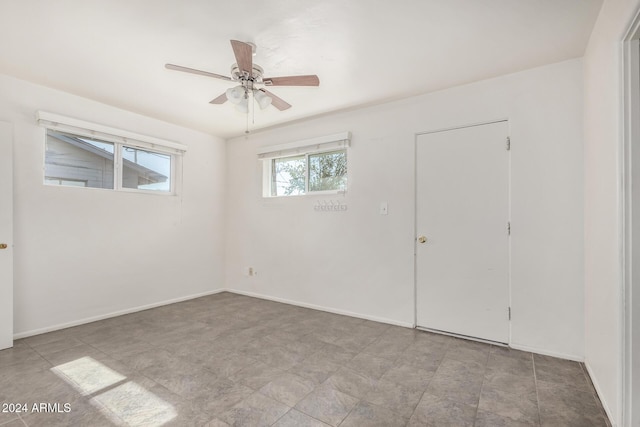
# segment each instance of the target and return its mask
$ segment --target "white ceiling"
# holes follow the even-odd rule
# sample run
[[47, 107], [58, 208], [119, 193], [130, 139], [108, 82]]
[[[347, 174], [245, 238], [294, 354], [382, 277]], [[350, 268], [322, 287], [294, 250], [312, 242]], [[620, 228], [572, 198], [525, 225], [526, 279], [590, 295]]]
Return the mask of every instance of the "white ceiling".
[[264, 67], [266, 76], [318, 74], [321, 87], [274, 87], [270, 90], [294, 106], [283, 113], [273, 107], [256, 111], [249, 128], [258, 129], [331, 111], [384, 102], [581, 56], [603, 0], [246, 0], [242, 1], [188, 0], [0, 0], [0, 72], [135, 112], [223, 137], [243, 134], [247, 119], [229, 104], [212, 105], [208, 102], [233, 85], [229, 82], [164, 69], [167, 62], [227, 75], [234, 58], [229, 39], [253, 42], [258, 46], [254, 62]]

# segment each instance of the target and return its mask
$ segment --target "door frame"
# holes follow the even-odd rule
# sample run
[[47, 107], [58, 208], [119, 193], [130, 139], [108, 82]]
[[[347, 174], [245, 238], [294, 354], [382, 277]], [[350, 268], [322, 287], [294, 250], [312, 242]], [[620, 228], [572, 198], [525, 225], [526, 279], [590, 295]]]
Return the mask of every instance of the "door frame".
[[[0, 138], [4, 138], [5, 129], [8, 136], [8, 141], [1, 140], [0, 144], [7, 144], [6, 148], [10, 157], [5, 161], [8, 163], [9, 175], [8, 189], [10, 198], [9, 205], [10, 208], [8, 236], [0, 236], [2, 243], [6, 243], [9, 247], [1, 251], [9, 253], [0, 255], [4, 256], [7, 255], [10, 257], [10, 281], [8, 289], [1, 289], [0, 293], [8, 297], [8, 301], [3, 302], [2, 305], [7, 304], [9, 313], [5, 312], [0, 321], [2, 330], [0, 333], [0, 350], [13, 347], [14, 341], [14, 285], [15, 281], [14, 262], [15, 255], [14, 248], [15, 235], [14, 234], [14, 216], [13, 212], [14, 208], [14, 181], [13, 177], [14, 163], [14, 145], [15, 131], [13, 122], [9, 121], [0, 120], [0, 125], [2, 128], [2, 135]], [[5, 337], [5, 326], [8, 330], [8, 337]], [[0, 284], [1, 287], [5, 284]]]
[[640, 11], [637, 11], [622, 41], [622, 58], [623, 80], [621, 98], [623, 102], [622, 131], [623, 136], [619, 146], [620, 176], [619, 187], [622, 195], [619, 206], [621, 275], [620, 282], [620, 324], [621, 366], [619, 370], [621, 401], [621, 426], [632, 425], [640, 420], [640, 408], [633, 406], [634, 394], [639, 394], [640, 372], [635, 372], [632, 368], [634, 358], [640, 357], [638, 350], [640, 346], [640, 303], [634, 301], [633, 291], [636, 290], [636, 301], [640, 294], [640, 279], [633, 279], [640, 276], [640, 258], [633, 251], [633, 247], [640, 248], [640, 232], [633, 233], [633, 212], [634, 203], [640, 207], [640, 188], [634, 188], [633, 182], [640, 180]]
[[[414, 133], [414, 165], [414, 196], [413, 200], [414, 204], [413, 211], [414, 209], [413, 258], [414, 303], [413, 306], [414, 310], [413, 328], [424, 329], [419, 327], [417, 323], [418, 311], [418, 297], [417, 256], [418, 244], [417, 240], [418, 232], [418, 216], [417, 209], [418, 187], [418, 140], [420, 136], [430, 134], [456, 130], [503, 122], [507, 122], [508, 133], [507, 137], [510, 138], [511, 132], [511, 123], [508, 117], [503, 117], [490, 120], [469, 123], [450, 127], [433, 129]], [[508, 299], [509, 305], [511, 308], [512, 302], [511, 276], [512, 271], [511, 236], [509, 236], [508, 243]], [[511, 180], [512, 175], [511, 170], [511, 149], [509, 149], [508, 158], [508, 214], [509, 222], [511, 219], [511, 211], [512, 191]], [[495, 345], [500, 345], [502, 344], [477, 338], [459, 335], [442, 331], [432, 331], [440, 334], [453, 336], [475, 341], [486, 342]], [[510, 346], [512, 339], [512, 323], [510, 318], [508, 324], [508, 341], [507, 345]]]

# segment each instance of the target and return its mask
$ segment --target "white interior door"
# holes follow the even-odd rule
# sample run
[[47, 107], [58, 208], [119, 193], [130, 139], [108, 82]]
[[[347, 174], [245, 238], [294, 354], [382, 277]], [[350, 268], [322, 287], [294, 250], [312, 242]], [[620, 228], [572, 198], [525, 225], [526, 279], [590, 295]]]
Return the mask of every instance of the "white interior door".
[[417, 137], [416, 157], [416, 227], [418, 236], [416, 242], [416, 326], [503, 343], [509, 341], [509, 157], [507, 149], [508, 122], [493, 123], [421, 135]]
[[13, 346], [13, 227], [13, 190], [12, 177], [13, 159], [12, 150], [13, 146], [12, 137], [12, 124], [0, 121], [0, 350]]

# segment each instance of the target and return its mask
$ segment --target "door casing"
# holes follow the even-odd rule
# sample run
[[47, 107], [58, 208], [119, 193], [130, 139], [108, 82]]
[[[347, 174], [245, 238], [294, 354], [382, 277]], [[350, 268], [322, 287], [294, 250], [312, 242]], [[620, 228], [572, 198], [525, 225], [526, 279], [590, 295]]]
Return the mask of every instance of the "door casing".
[[0, 122], [0, 243], [8, 245], [5, 249], [0, 249], [0, 350], [13, 347], [13, 182], [13, 127], [11, 123]]

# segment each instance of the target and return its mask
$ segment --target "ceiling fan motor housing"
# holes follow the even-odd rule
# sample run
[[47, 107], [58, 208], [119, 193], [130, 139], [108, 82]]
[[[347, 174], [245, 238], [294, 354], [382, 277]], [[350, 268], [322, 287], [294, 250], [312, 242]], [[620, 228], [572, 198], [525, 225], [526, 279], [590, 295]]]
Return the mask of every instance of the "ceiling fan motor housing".
[[257, 83], [263, 83], [263, 68], [256, 64], [252, 64], [252, 75], [248, 76], [245, 72], [241, 71], [237, 64], [233, 64], [231, 68], [231, 79], [235, 81]]

